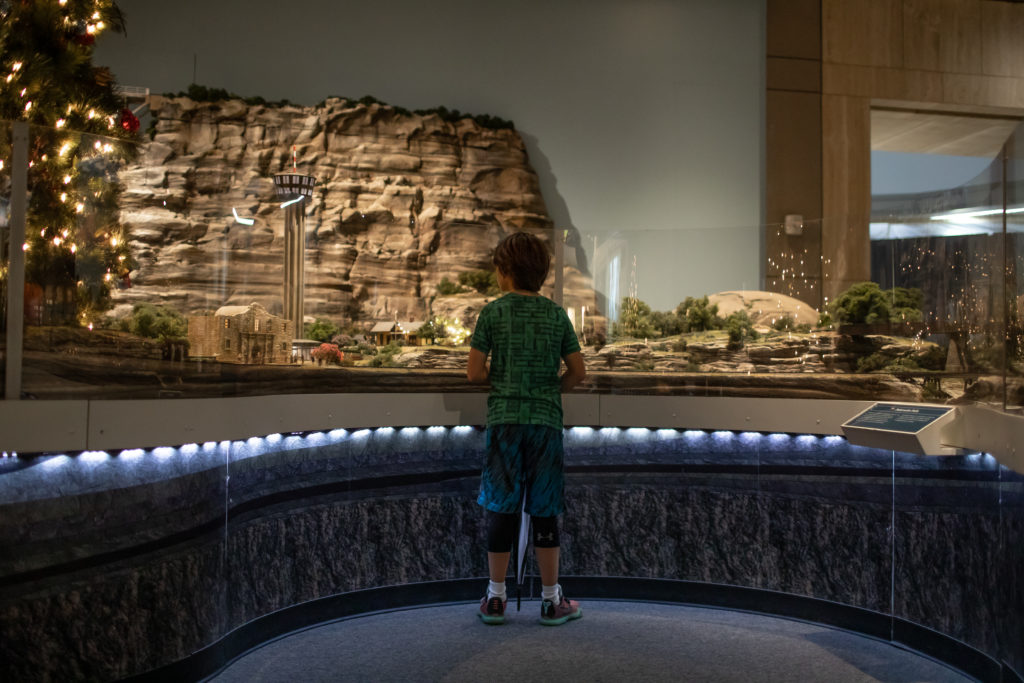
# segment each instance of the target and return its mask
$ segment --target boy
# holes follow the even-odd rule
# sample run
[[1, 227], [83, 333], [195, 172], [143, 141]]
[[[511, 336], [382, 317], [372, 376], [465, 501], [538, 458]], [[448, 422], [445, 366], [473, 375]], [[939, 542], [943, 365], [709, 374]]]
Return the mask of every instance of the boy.
[[[555, 302], [538, 294], [550, 268], [550, 254], [542, 241], [526, 232], [511, 233], [496, 248], [493, 261], [499, 286], [505, 295], [484, 307], [479, 316], [471, 343], [466, 376], [472, 382], [490, 382], [486, 439], [487, 454], [478, 501], [488, 512], [488, 561], [490, 581], [486, 597], [482, 599], [478, 615], [486, 624], [502, 624], [507, 601], [505, 583], [510, 554], [520, 515], [520, 504], [525, 494], [525, 510], [532, 517], [534, 546], [542, 581], [541, 624], [558, 625], [583, 616], [578, 602], [565, 598], [559, 585], [559, 552], [558, 515], [562, 513], [564, 490], [561, 394], [585, 379], [585, 368], [578, 340], [565, 311]], [[567, 372], [558, 377], [563, 359]]]

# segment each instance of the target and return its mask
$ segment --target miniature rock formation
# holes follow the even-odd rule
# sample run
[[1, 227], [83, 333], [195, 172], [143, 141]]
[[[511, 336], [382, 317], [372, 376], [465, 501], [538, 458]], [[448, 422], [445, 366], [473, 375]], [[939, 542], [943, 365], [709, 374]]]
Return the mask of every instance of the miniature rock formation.
[[807, 324], [813, 326], [818, 323], [818, 312], [811, 306], [795, 298], [779, 293], [764, 291], [728, 291], [709, 295], [709, 304], [717, 304], [719, 308], [718, 313], [722, 318], [738, 311], [746, 311], [757, 329], [769, 329], [778, 319], [790, 317], [795, 325]]
[[[224, 305], [262, 304], [270, 313], [281, 314], [283, 263], [283, 215], [274, 191], [273, 174], [291, 169], [293, 146], [298, 171], [318, 178], [313, 201], [306, 206], [305, 315], [341, 321], [427, 320], [438, 283], [445, 276], [454, 281], [461, 271], [489, 268], [491, 251], [503, 235], [527, 229], [549, 240], [553, 227], [520, 136], [515, 130], [485, 128], [468, 118], [449, 123], [436, 115], [410, 115], [381, 104], [356, 104], [335, 97], [316, 107], [246, 105], [241, 99], [201, 104], [184, 97], [152, 98], [155, 134], [142, 148], [138, 160], [121, 173], [124, 190], [121, 218], [130, 228], [139, 269], [132, 274], [132, 287], [114, 293], [120, 312], [139, 301], [171, 305], [185, 315], [212, 311]], [[566, 279], [566, 300], [593, 307], [594, 295], [584, 277], [570, 271]]]

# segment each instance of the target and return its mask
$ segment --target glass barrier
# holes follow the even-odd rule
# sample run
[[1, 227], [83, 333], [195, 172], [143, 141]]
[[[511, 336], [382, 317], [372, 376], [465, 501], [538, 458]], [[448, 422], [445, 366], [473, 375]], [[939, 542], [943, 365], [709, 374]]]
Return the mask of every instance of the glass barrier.
[[1007, 290], [1005, 298], [1007, 305], [1006, 352], [1008, 361], [1006, 365], [1006, 386], [1014, 388], [1007, 391], [1006, 407], [1019, 412], [1024, 406], [1024, 337], [1024, 123], [1015, 130], [1005, 147], [1006, 171], [1006, 208], [1005, 217], [1007, 253], [1005, 276]]
[[[887, 293], [892, 326], [918, 341], [930, 341], [938, 345], [931, 357], [890, 367], [898, 378], [919, 375], [926, 383], [923, 398], [930, 401], [977, 402], [1005, 408], [1021, 404], [1020, 366], [1014, 363], [1019, 356], [1015, 342], [1020, 290], [1015, 274], [1023, 245], [1016, 237], [1022, 226], [1020, 184], [1010, 173], [1022, 173], [1012, 160], [1019, 132], [1011, 137], [989, 167], [969, 182], [951, 189], [912, 195], [886, 195], [873, 198], [871, 233], [871, 280]], [[877, 364], [867, 358], [863, 365]]]
[[80, 154], [80, 160], [54, 183], [40, 172], [29, 173], [22, 395], [32, 398], [181, 398], [291, 393], [476, 390], [463, 377], [469, 337], [480, 308], [499, 294], [490, 263], [493, 248], [506, 233], [525, 228], [552, 242], [556, 265], [542, 292], [561, 301], [578, 333], [591, 376], [589, 391], [724, 396], [809, 397], [1021, 405], [1020, 285], [1016, 283], [1022, 225], [1019, 134], [985, 173], [963, 187], [931, 195], [876, 198], [870, 229], [870, 277], [840, 290], [834, 279], [836, 255], [823, 252], [823, 235], [854, 235], [868, 243], [866, 221], [843, 217], [804, 220], [800, 225], [685, 226], [675, 231], [628, 229], [602, 234], [557, 229], [550, 219], [516, 131], [425, 116], [414, 133], [402, 132], [390, 109], [333, 99], [314, 108], [198, 102], [150, 96], [136, 142], [84, 132], [32, 128], [33, 154]]
[[10, 206], [11, 190], [10, 186], [11, 124], [0, 119], [0, 398], [5, 396], [7, 377], [6, 373], [8, 356], [7, 349], [8, 311], [8, 278], [10, 259]]

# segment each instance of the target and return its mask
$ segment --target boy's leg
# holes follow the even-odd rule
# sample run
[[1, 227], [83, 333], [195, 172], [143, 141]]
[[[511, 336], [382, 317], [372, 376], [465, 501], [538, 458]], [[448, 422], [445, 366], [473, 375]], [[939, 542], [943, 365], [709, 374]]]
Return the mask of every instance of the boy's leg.
[[535, 517], [533, 521], [534, 529], [534, 547], [543, 586], [556, 586], [559, 579], [559, 570], [560, 548], [557, 523], [557, 517]]
[[514, 514], [505, 514], [488, 511], [488, 561], [490, 582], [486, 596], [481, 600], [479, 616], [486, 624], [502, 624], [505, 620], [504, 613], [507, 600], [505, 582], [518, 516]]
[[489, 577], [492, 582], [501, 583], [505, 581], [518, 521], [518, 515], [487, 511], [488, 521], [488, 557]]

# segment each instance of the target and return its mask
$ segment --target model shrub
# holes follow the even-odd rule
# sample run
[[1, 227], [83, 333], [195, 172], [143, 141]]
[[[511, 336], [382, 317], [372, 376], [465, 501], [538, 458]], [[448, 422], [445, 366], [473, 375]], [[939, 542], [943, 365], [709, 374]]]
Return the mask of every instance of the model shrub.
[[473, 270], [465, 272], [459, 274], [458, 279], [460, 285], [474, 290], [482, 294], [490, 296], [494, 296], [500, 293], [500, 289], [497, 281], [495, 272], [486, 270]]
[[324, 319], [317, 318], [314, 322], [305, 325], [304, 334], [304, 338], [324, 342], [330, 341], [335, 335], [339, 334], [340, 330], [336, 324]]
[[340, 348], [356, 346], [356, 341], [349, 333], [342, 332], [332, 336], [330, 342], [336, 345]]
[[676, 313], [683, 319], [686, 332], [699, 332], [723, 328], [724, 322], [718, 314], [718, 304], [709, 304], [709, 298], [705, 296], [700, 298], [688, 297], [676, 307]]
[[329, 343], [323, 343], [319, 346], [311, 351], [311, 357], [316, 361], [319, 366], [325, 363], [332, 364], [341, 364], [344, 358], [343, 354], [337, 345]]
[[443, 277], [437, 286], [437, 292], [439, 295], [446, 296], [462, 293], [469, 291], [468, 289], [458, 284], [451, 282], [447, 277]]
[[658, 334], [651, 320], [651, 310], [649, 305], [635, 297], [625, 297], [622, 301], [620, 321], [614, 325], [613, 333], [617, 336], [640, 338], [647, 338], [657, 336]]
[[747, 340], [756, 340], [759, 336], [758, 332], [754, 329], [753, 324], [746, 311], [742, 310], [730, 314], [725, 320], [725, 328], [727, 331], [729, 341], [728, 346], [730, 349], [735, 350], [743, 347]]
[[433, 320], [429, 320], [422, 325], [416, 332], [416, 334], [420, 339], [427, 340], [432, 343], [437, 338], [438, 333]]
[[166, 307], [145, 303], [134, 305], [132, 313], [121, 321], [120, 325], [123, 330], [141, 337], [159, 339], [164, 341], [181, 339], [187, 337], [187, 320], [175, 310]]
[[923, 318], [921, 310], [923, 302], [923, 294], [920, 289], [896, 287], [890, 290], [882, 290], [875, 282], [862, 282], [854, 285], [840, 295], [829, 307], [829, 311], [840, 324], [874, 324], [892, 321], [899, 322], [920, 322]]
[[664, 311], [654, 311], [650, 317], [652, 325], [660, 336], [672, 336], [680, 334], [685, 331], [685, 324], [683, 319], [674, 311], [662, 312]]
[[394, 357], [400, 353], [402, 348], [397, 342], [392, 342], [387, 345], [379, 348], [376, 355], [371, 359], [370, 364], [373, 367], [395, 367]]
[[887, 292], [890, 296], [891, 304], [890, 319], [895, 322], [921, 322], [923, 318], [922, 310], [923, 302], [923, 292], [917, 288], [909, 288], [897, 287]]
[[795, 327], [795, 320], [790, 316], [786, 315], [774, 320], [772, 324], [772, 328], [777, 331], [784, 331], [793, 330]]

